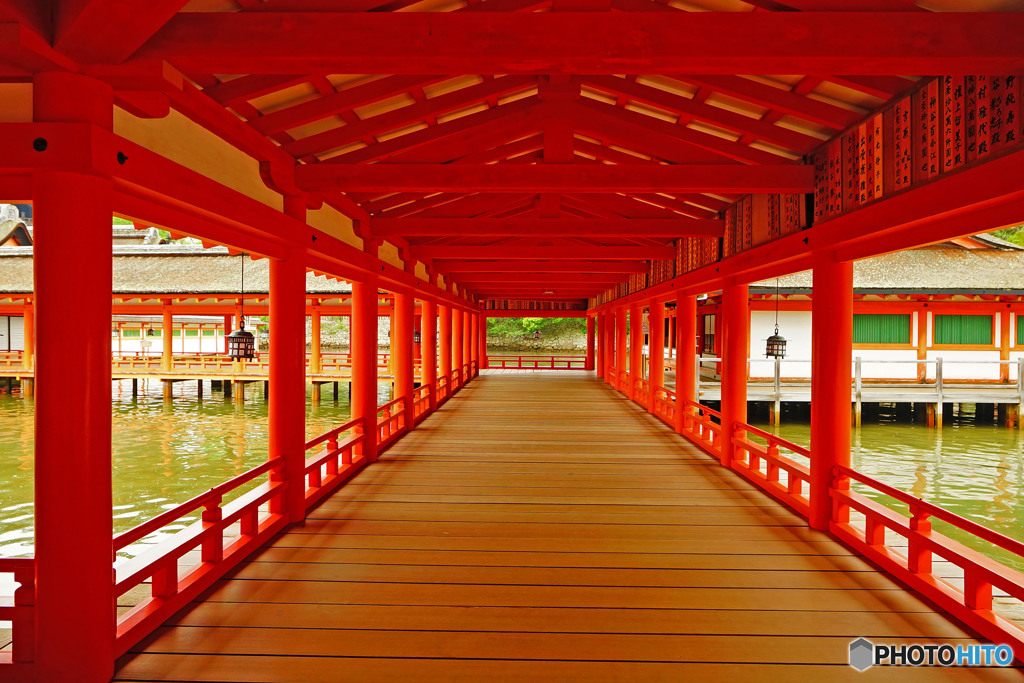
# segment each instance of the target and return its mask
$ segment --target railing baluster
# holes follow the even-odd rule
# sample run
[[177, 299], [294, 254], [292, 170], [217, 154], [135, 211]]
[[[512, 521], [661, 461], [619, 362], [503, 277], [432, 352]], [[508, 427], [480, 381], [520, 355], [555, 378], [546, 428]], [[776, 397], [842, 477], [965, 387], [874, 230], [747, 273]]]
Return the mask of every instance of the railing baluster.
[[202, 515], [203, 526], [212, 525], [216, 527], [215, 532], [208, 535], [203, 541], [201, 551], [201, 558], [203, 562], [219, 562], [223, 560], [223, 528], [219, 526], [223, 518], [223, 512], [221, 506], [222, 498], [218, 496], [207, 503]]

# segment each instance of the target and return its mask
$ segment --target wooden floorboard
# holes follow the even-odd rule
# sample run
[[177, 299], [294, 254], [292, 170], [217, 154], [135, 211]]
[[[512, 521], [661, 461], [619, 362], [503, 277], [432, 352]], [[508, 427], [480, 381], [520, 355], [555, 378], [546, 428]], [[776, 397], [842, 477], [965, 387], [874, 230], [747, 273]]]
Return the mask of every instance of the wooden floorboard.
[[[849, 641], [861, 636], [891, 643], [975, 643], [971, 635], [729, 471], [587, 373], [485, 373], [313, 512], [305, 524], [288, 531], [119, 661], [117, 681], [575, 681], [839, 681], [864, 679], [846, 664]], [[903, 668], [897, 673], [902, 680], [1021, 680], [1018, 670]]]

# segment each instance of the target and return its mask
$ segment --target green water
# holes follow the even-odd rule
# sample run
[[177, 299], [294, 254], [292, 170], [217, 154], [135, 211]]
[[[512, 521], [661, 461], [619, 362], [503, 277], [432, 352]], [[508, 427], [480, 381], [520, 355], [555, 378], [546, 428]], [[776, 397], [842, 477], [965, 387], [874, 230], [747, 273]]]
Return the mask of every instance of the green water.
[[[1024, 539], [1024, 437], [1021, 431], [989, 425], [977, 425], [965, 419], [936, 430], [919, 424], [898, 423], [894, 421], [864, 426], [852, 433], [851, 463], [853, 468], [896, 488], [938, 505], [949, 511], [1019, 540]], [[942, 522], [932, 520], [935, 530], [1024, 572], [1024, 559], [1002, 550]], [[810, 429], [807, 423], [784, 422], [776, 433], [782, 438], [805, 447], [809, 446]], [[904, 514], [906, 506], [855, 482], [854, 489]], [[757, 425], [769, 432], [771, 428], [765, 425]]]
[[[249, 384], [241, 404], [204, 384], [204, 398], [198, 398], [196, 382], [175, 383], [173, 400], [164, 402], [161, 383], [139, 381], [139, 396], [132, 398], [131, 381], [114, 382], [112, 413], [113, 512], [115, 533], [129, 529], [169, 508], [268, 460], [267, 404], [262, 394], [262, 383]], [[16, 389], [14, 395], [0, 393], [0, 558], [32, 555], [33, 531], [33, 403], [22, 399]], [[350, 412], [347, 387], [341, 385], [338, 403], [334, 403], [332, 385], [324, 385], [320, 405], [307, 404], [306, 437], [316, 436], [349, 420]], [[181, 529], [199, 517], [196, 513], [167, 528], [166, 534]], [[379, 405], [390, 400], [390, 384], [379, 384]], [[145, 540], [156, 543], [161, 533]]]

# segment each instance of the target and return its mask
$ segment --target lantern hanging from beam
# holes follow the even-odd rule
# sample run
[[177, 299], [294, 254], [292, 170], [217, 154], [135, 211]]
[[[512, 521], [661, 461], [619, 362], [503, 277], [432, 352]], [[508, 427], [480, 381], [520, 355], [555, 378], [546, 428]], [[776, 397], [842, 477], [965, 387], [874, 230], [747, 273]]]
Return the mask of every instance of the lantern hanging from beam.
[[779, 334], [778, 318], [779, 296], [779, 281], [777, 278], [776, 283], [776, 296], [775, 301], [776, 305], [775, 326], [775, 332], [767, 339], [766, 350], [766, 358], [776, 358], [781, 359], [785, 357], [787, 340]]
[[255, 338], [253, 334], [245, 330], [244, 301], [244, 265], [245, 253], [241, 255], [242, 270], [241, 287], [241, 294], [239, 310], [239, 329], [233, 331], [227, 336], [228, 346], [228, 356], [233, 360], [251, 360], [255, 358]]

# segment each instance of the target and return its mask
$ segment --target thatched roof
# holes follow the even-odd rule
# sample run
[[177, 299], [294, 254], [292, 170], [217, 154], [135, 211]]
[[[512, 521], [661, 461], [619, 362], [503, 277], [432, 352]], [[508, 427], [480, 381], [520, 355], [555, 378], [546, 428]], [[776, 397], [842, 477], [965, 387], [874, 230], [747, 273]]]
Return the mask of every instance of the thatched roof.
[[[238, 255], [230, 255], [225, 247], [206, 248], [196, 245], [115, 245], [113, 249], [113, 291], [117, 294], [186, 294], [224, 295], [239, 294], [241, 287], [242, 265], [244, 261], [246, 294], [269, 294], [269, 261], [265, 259], [254, 260]], [[32, 249], [28, 247], [0, 248], [0, 293], [29, 293], [33, 291]], [[312, 294], [339, 295], [351, 292], [351, 285], [306, 272], [306, 292]], [[68, 284], [73, 285], [73, 275], [88, 276], [84, 273], [72, 274]]]
[[[984, 244], [986, 248], [968, 248], [948, 243], [887, 254], [854, 262], [853, 286], [856, 291], [864, 293], [928, 293], [1024, 294], [1024, 249], [988, 235], [971, 238]], [[779, 278], [779, 289], [787, 292], [810, 290], [812, 285], [812, 271], [804, 271]], [[752, 289], [775, 289], [775, 279], [750, 284]]]

